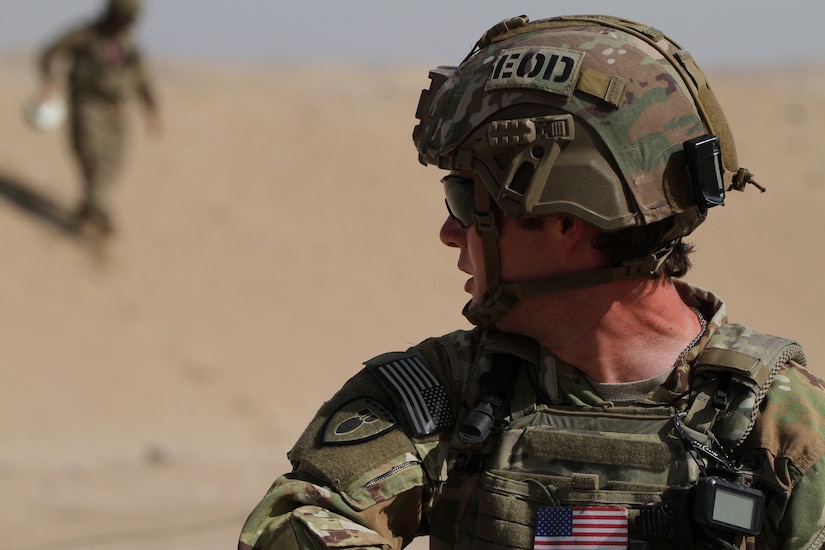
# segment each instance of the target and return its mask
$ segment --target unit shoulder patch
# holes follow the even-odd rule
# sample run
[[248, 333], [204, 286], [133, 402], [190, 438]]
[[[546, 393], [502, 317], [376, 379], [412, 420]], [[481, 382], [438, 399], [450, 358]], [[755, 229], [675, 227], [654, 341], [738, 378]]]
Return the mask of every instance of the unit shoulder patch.
[[493, 64], [491, 73], [485, 85], [485, 90], [504, 88], [525, 88], [542, 90], [568, 98], [573, 95], [584, 56], [584, 52], [552, 47], [534, 46], [513, 48], [503, 50]]
[[373, 439], [390, 431], [398, 425], [396, 418], [389, 410], [373, 398], [367, 397], [359, 397], [344, 404], [327, 420], [322, 435], [322, 442], [326, 445], [340, 445], [356, 443]]

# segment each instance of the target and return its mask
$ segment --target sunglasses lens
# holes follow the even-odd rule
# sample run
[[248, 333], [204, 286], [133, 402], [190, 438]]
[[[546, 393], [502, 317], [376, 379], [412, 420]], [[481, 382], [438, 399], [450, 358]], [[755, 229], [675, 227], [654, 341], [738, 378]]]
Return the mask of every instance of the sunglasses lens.
[[444, 186], [446, 198], [446, 205], [451, 217], [455, 219], [465, 228], [472, 226], [474, 223], [473, 211], [474, 213], [474, 185], [473, 180], [452, 175], [448, 175], [441, 180]]

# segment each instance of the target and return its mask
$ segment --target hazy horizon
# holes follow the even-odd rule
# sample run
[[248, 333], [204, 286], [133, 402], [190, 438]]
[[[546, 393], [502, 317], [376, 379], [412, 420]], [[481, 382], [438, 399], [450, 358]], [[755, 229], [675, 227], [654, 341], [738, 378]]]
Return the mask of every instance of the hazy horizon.
[[[575, 4], [540, 0], [509, 2], [482, 0], [394, 2], [374, 0], [306, 0], [299, 2], [257, 0], [144, 0], [146, 9], [136, 32], [151, 57], [227, 63], [342, 63], [376, 65], [409, 64], [458, 64], [481, 33], [500, 20], [524, 13], [535, 19], [573, 13], [606, 13], [649, 24], [663, 30], [693, 54], [703, 68], [749, 68], [808, 64], [825, 61], [825, 40], [820, 39], [820, 22], [825, 12], [825, 3], [795, 0], [776, 3], [765, 0], [729, 0], [713, 3], [672, 3], [653, 0], [628, 0], [620, 7], [597, 0], [578, 0]], [[0, 6], [0, 54], [37, 52], [62, 29], [94, 16], [103, 2], [96, 0], [4, 0]]]

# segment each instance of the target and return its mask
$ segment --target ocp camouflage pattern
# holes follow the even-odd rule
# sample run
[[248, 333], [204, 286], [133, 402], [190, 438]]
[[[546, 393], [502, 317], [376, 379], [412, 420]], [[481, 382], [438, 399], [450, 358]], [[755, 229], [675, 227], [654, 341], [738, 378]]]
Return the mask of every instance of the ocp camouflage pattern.
[[[381, 357], [351, 379], [334, 398], [326, 403], [289, 454], [295, 471], [280, 477], [250, 516], [242, 531], [239, 548], [401, 548], [415, 537], [428, 535], [433, 549], [464, 548], [484, 543], [489, 547], [529, 547], [536, 506], [558, 503], [613, 500], [629, 507], [633, 519], [644, 505], [667, 499], [668, 485], [698, 478], [700, 463], [683, 454], [668, 420], [669, 399], [676, 398], [675, 410], [690, 406], [690, 399], [682, 394], [690, 388], [693, 366], [709, 346], [738, 350], [742, 356], [762, 357], [779, 340], [727, 323], [724, 304], [710, 292], [678, 283], [682, 298], [708, 318], [708, 331], [663, 384], [631, 408], [604, 401], [580, 371], [558, 360], [527, 338], [498, 340], [483, 330], [461, 331], [423, 341], [406, 352], [430, 364], [450, 396], [456, 427], [419, 438], [408, 437], [404, 425], [345, 445], [324, 445], [322, 437], [327, 423], [337, 409], [366, 394], [401, 417], [400, 408], [371, 371]], [[772, 378], [751, 426], [742, 426], [741, 419], [752, 416], [754, 401], [747, 386], [721, 416], [736, 419], [726, 426], [730, 456], [754, 474], [753, 484], [767, 495], [762, 533], [747, 547], [797, 549], [820, 548], [825, 542], [825, 393], [822, 382], [806, 370], [802, 353], [771, 370]], [[505, 350], [530, 360], [525, 373], [514, 381], [510, 430], [473, 446], [459, 442], [457, 428], [474, 404], [490, 368], [490, 354]], [[587, 429], [565, 427], [566, 418], [586, 418], [568, 426], [583, 426]], [[651, 548], [673, 548], [673, 543], [658, 541]]]
[[[735, 146], [726, 120], [704, 76], [688, 52], [654, 29], [641, 26], [635, 35], [612, 27], [611, 17], [575, 16], [538, 21], [496, 37], [457, 67], [440, 67], [437, 71], [446, 79], [422, 105], [428, 107], [427, 112], [419, 112], [420, 124], [415, 128], [414, 139], [422, 161], [444, 168], [465, 169], [459, 151], [473, 131], [506, 108], [522, 105], [533, 105], [533, 111], [553, 107], [581, 118], [596, 131], [609, 149], [623, 176], [645, 223], [650, 223], [689, 209], [694, 200], [684, 172], [681, 153], [685, 141], [711, 132], [721, 138], [725, 171], [734, 172], [738, 169]], [[566, 49], [579, 72], [569, 75], [574, 81], [569, 92], [557, 93], [545, 86], [511, 84], [501, 88], [489, 85], [498, 72], [497, 62], [514, 49], [524, 64], [515, 59], [509, 71], [525, 73], [537, 71], [535, 60], [563, 56]], [[615, 105], [600, 95], [611, 86], [622, 88]], [[544, 48], [551, 48], [558, 54], [545, 53]], [[701, 113], [697, 105], [699, 100], [704, 104]]]

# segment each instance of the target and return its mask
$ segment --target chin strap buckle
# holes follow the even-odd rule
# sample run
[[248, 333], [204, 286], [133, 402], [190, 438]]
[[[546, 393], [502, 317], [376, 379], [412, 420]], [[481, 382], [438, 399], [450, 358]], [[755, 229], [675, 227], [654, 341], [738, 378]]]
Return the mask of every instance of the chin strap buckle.
[[646, 256], [625, 261], [622, 266], [627, 268], [627, 277], [646, 276], [652, 278], [656, 277], [664, 263], [673, 251], [678, 243], [680, 239], [674, 239]]

